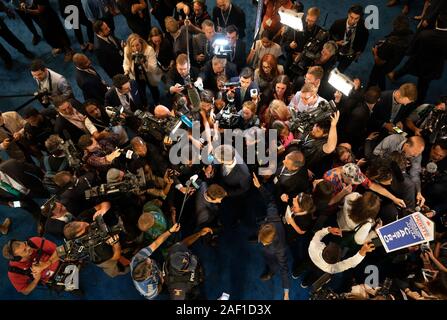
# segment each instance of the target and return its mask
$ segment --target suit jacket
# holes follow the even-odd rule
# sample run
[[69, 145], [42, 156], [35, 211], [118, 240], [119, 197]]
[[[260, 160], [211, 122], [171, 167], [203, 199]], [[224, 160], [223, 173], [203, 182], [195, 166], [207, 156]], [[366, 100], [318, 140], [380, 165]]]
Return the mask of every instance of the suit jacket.
[[[367, 44], [369, 36], [369, 33], [365, 26], [364, 20], [362, 18], [357, 25], [356, 33], [355, 38], [353, 44], [353, 48], [354, 52], [363, 52]], [[341, 19], [334, 22], [330, 29], [331, 38], [336, 41], [343, 40], [345, 35], [346, 29], [347, 18]]]
[[363, 142], [366, 138], [367, 131], [371, 114], [369, 109], [365, 102], [361, 102], [351, 111], [346, 114], [345, 119], [340, 127], [341, 135], [340, 142], [348, 141], [352, 145], [354, 150], [358, 149]]
[[247, 54], [246, 49], [246, 45], [244, 41], [240, 39], [238, 39], [236, 43], [234, 55], [231, 55], [227, 58], [229, 62], [230, 62], [234, 63], [237, 67], [237, 71], [240, 72], [246, 65], [246, 58]]
[[75, 76], [77, 84], [82, 91], [85, 100], [93, 99], [97, 101], [102, 105], [104, 104], [105, 94], [107, 91], [107, 85], [103, 81], [100, 75], [98, 73], [96, 76], [86, 71], [75, 68]]
[[[218, 92], [217, 83], [217, 76], [214, 72], [212, 66], [212, 61], [208, 61], [203, 67], [199, 76], [202, 78], [205, 90], [206, 89], [208, 89], [214, 92]], [[228, 61], [225, 68], [225, 72], [227, 79], [230, 79], [238, 76], [237, 70], [236, 66], [232, 63]]]
[[[135, 111], [138, 109], [142, 110], [146, 106], [144, 106], [140, 95], [138, 91], [138, 86], [135, 80], [130, 80], [131, 86], [131, 91], [130, 93], [133, 100], [134, 108], [135, 109], [131, 111]], [[105, 105], [108, 106], [118, 107], [121, 106], [121, 102], [114, 86], [112, 86], [107, 92], [105, 96]]]
[[[209, 43], [205, 35], [206, 34], [201, 33], [200, 34], [194, 35], [192, 40], [193, 46], [192, 48], [193, 52], [193, 57], [194, 57], [193, 61], [195, 66], [202, 67], [207, 61], [211, 60], [211, 59], [214, 54], [214, 49], [212, 45], [216, 37], [216, 34], [214, 37]], [[205, 55], [205, 60], [201, 62], [197, 61], [196, 58], [198, 54], [202, 54]]]
[[250, 190], [251, 182], [251, 176], [247, 165], [240, 160], [228, 175], [224, 176], [222, 171], [223, 169], [221, 164], [215, 166], [215, 170], [216, 174], [215, 176], [216, 180], [227, 192], [229, 197], [240, 197]]
[[[24, 132], [24, 127], [26, 123], [24, 119], [15, 111], [3, 112], [2, 116], [4, 120], [4, 125], [7, 130], [5, 130], [0, 126], [0, 143], [4, 141], [5, 139], [9, 138], [10, 142], [9, 146], [7, 150], [5, 150], [9, 157], [20, 160], [24, 160], [25, 158], [23, 152], [19, 147], [16, 142], [14, 142], [11, 136], [10, 132], [15, 133], [20, 131]], [[0, 151], [2, 148], [0, 145]]]
[[[175, 84], [185, 85], [185, 81], [183, 77], [179, 74], [175, 65], [168, 71], [168, 72], [166, 76], [166, 84], [167, 96], [172, 98], [174, 95], [171, 94], [169, 90], [170, 87], [175, 86]], [[192, 66], [190, 68], [190, 76], [192, 83], [196, 80], [199, 75], [199, 71], [196, 67]], [[181, 92], [186, 94], [186, 92], [185, 91]]]
[[[226, 12], [223, 15], [220, 9], [217, 6], [213, 8], [212, 15], [212, 19], [216, 28], [220, 33], [219, 28], [225, 28], [230, 25], [236, 25], [239, 31], [239, 35], [242, 40], [245, 37], [246, 19], [244, 11], [238, 6], [233, 3], [231, 5], [231, 13]], [[224, 15], [227, 20], [224, 20]]]
[[110, 43], [96, 36], [94, 51], [100, 65], [108, 75], [111, 78], [117, 74], [123, 74], [123, 51], [120, 45], [121, 41], [112, 36], [115, 40], [118, 45], [119, 46], [115, 46], [112, 42]]
[[42, 183], [42, 181], [44, 174], [40, 168], [36, 166], [23, 161], [21, 161], [14, 159], [10, 159], [5, 161], [0, 164], [0, 171], [6, 174], [30, 190], [30, 196], [46, 196], [47, 192], [45, 188]]
[[[237, 109], [237, 110], [241, 110], [242, 108], [243, 103], [247, 101], [251, 101], [251, 96], [250, 92], [252, 89], [256, 89], [258, 93], [258, 95], [260, 94], [260, 90], [258, 84], [257, 86], [256, 82], [252, 81], [252, 82], [245, 92], [245, 94], [243, 97], [241, 96], [242, 92], [241, 93], [241, 88], [237, 88], [235, 91], [235, 105]], [[230, 82], [237, 82], [241, 79], [239, 77], [235, 77], [230, 79]]]
[[[392, 112], [393, 96], [394, 91], [393, 90], [389, 91], [386, 91], [381, 94], [381, 99], [374, 108], [371, 118], [370, 126], [371, 126], [370, 130], [381, 131], [383, 124], [390, 122], [391, 112]], [[394, 124], [404, 120], [414, 109], [415, 104], [411, 104], [413, 105], [402, 106], [394, 120]]]

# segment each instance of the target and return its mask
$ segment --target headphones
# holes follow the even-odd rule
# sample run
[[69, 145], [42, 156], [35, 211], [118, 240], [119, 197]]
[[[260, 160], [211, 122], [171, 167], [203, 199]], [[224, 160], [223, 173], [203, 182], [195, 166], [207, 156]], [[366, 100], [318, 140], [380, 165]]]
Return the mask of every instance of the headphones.
[[[25, 242], [16, 239], [12, 239], [8, 241], [6, 245], [7, 245], [9, 252], [9, 257], [4, 257], [11, 261], [13, 261], [18, 262], [22, 260], [22, 258], [23, 257], [14, 255], [14, 252], [12, 246], [14, 242]], [[37, 249], [37, 247], [30, 239], [26, 240], [27, 245], [34, 249]], [[43, 247], [43, 242], [44, 244], [45, 240], [42, 241], [42, 246], [40, 247]]]

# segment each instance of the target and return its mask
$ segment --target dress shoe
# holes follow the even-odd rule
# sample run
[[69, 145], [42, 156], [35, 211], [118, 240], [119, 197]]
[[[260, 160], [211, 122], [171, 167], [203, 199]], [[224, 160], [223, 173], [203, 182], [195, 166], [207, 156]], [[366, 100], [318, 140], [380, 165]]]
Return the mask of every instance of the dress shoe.
[[0, 227], [1, 232], [4, 236], [5, 235], [8, 233], [10, 225], [11, 225], [11, 220], [10, 218], [6, 218]]
[[268, 281], [269, 280], [273, 277], [273, 273], [270, 273], [272, 272], [266, 270], [266, 271], [263, 272], [260, 277], [260, 280], [264, 281]]

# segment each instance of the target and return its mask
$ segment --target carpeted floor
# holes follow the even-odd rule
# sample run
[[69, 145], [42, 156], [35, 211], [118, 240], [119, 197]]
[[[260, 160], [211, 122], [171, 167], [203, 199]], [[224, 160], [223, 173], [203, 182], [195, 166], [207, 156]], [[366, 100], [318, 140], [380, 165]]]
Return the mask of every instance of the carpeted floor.
[[[231, 295], [230, 299], [281, 299], [282, 295], [280, 276], [276, 275], [272, 280], [264, 283], [258, 279], [263, 270], [263, 263], [260, 245], [247, 243], [247, 238], [250, 232], [246, 226], [242, 225], [224, 232], [217, 248], [210, 248], [199, 243], [194, 247], [204, 265], [206, 272], [205, 292], [208, 299], [217, 299], [224, 291]], [[97, 267], [91, 265], [81, 270], [81, 286], [86, 294], [81, 298], [64, 293], [60, 295], [42, 288], [36, 289], [33, 293], [26, 297], [16, 292], [6, 275], [7, 262], [0, 257], [0, 299], [93, 299], [97, 300], [110, 299], [141, 299], [131, 282], [130, 275], [110, 279]], [[28, 70], [29, 61], [5, 44], [13, 56], [14, 62], [14, 70], [6, 71], [0, 61], [0, 95], [32, 94], [36, 89], [35, 84]], [[400, 6], [389, 9], [385, 7], [386, 0], [364, 1], [356, 1], [364, 5], [374, 4], [380, 7], [380, 29], [371, 31], [368, 47], [358, 63], [352, 65], [347, 72], [350, 76], [356, 76], [366, 81], [372, 66], [371, 46], [390, 31], [393, 18], [400, 12]], [[19, 209], [6, 208], [2, 206], [0, 210], [0, 222], [6, 217], [11, 217], [13, 221], [10, 233], [6, 236], [0, 236], [0, 248], [9, 239], [24, 239], [35, 234], [35, 224], [30, 214]], [[31, 50], [46, 61], [48, 67], [66, 76], [74, 88], [76, 97], [82, 98], [80, 91], [76, 86], [73, 75], [73, 64], [63, 62], [63, 56], [53, 57], [49, 46], [42, 41], [36, 48], [31, 46]], [[347, 10], [354, 1], [303, 0], [305, 7], [318, 6], [322, 12], [320, 23], [322, 25], [328, 13], [325, 27], [329, 28], [333, 21], [346, 15]], [[256, 9], [249, 0], [233, 0], [242, 7], [247, 17], [247, 40], [252, 38]], [[13, 32], [27, 44], [31, 44], [31, 35], [19, 19], [9, 20], [5, 20]], [[428, 101], [433, 102], [442, 94], [447, 94], [445, 74], [443, 79], [433, 82], [429, 94]], [[0, 111], [13, 110], [29, 99], [29, 98], [0, 98]], [[308, 295], [307, 291], [300, 288], [298, 280], [292, 280], [291, 299], [306, 299]], [[130, 33], [123, 17], [115, 18], [117, 29], [116, 33], [122, 40]], [[73, 33], [68, 31], [75, 50], [80, 51]], [[248, 200], [253, 204], [257, 202], [257, 194], [253, 193]], [[421, 7], [414, 7], [410, 15], [413, 16], [420, 13]], [[415, 81], [413, 77], [404, 77], [400, 82]], [[207, 0], [211, 12], [214, 0]], [[100, 71], [104, 79], [108, 79], [104, 72]], [[35, 102], [35, 107], [41, 107]]]

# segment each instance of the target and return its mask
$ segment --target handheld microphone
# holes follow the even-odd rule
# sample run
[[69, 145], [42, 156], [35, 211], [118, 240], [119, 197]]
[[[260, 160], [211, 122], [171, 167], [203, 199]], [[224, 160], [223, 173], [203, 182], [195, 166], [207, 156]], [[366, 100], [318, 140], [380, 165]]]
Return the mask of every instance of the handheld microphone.
[[433, 162], [429, 162], [428, 164], [427, 162], [426, 168], [427, 172], [431, 174], [435, 174], [436, 173], [438, 168], [437, 164]]
[[186, 183], [186, 187], [190, 187], [192, 184], [192, 188], [193, 186], [197, 191], [200, 187], [197, 183], [198, 175], [196, 174], [192, 176], [191, 176], [189, 180]]

